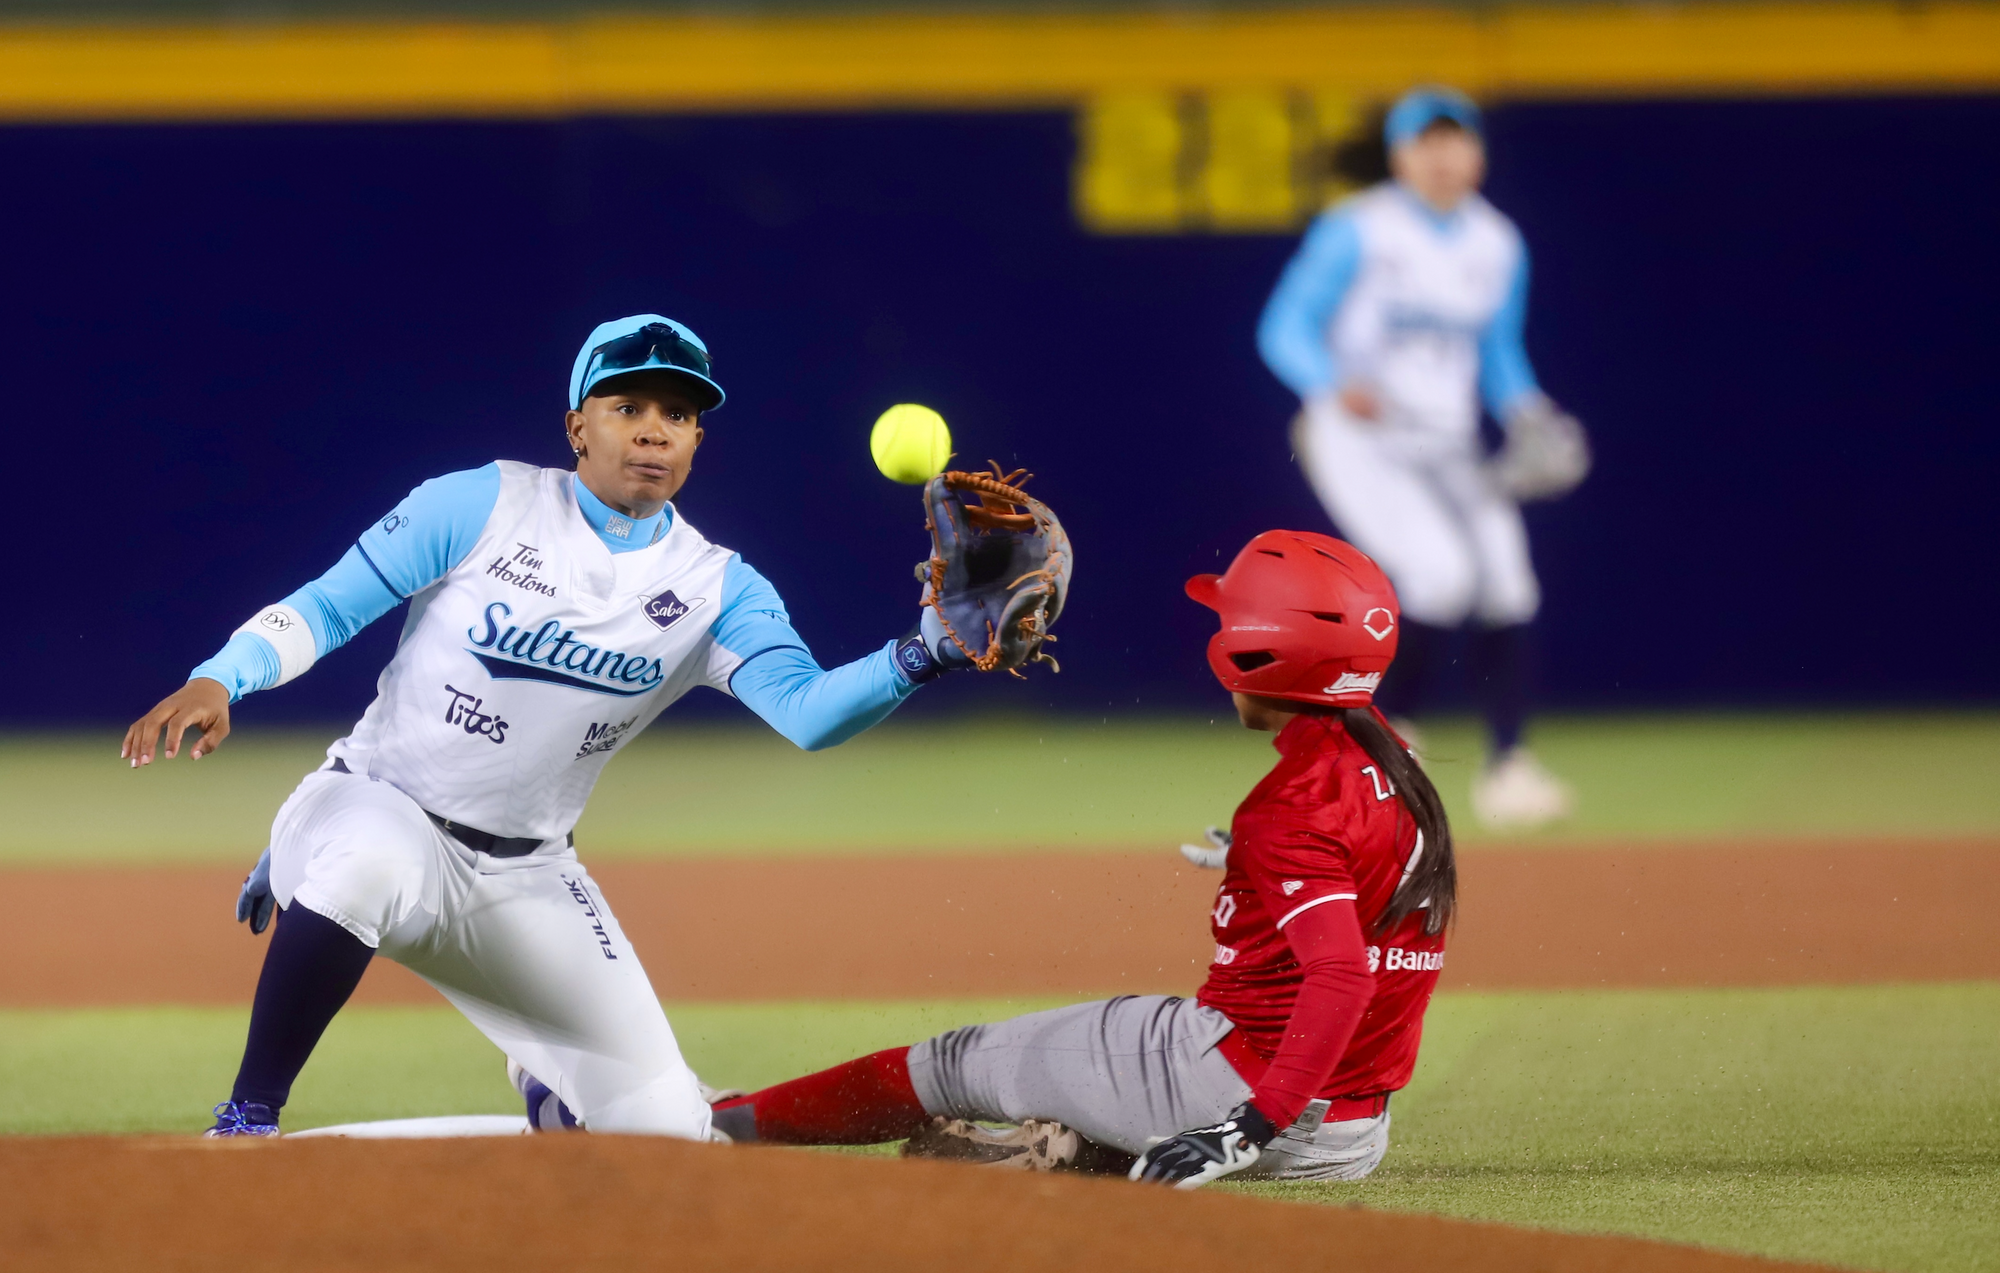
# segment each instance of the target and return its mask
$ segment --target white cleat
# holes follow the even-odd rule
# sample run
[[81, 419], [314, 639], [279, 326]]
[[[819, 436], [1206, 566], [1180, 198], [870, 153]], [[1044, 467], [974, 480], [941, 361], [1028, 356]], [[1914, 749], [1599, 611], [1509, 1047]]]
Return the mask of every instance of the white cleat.
[[703, 1101], [711, 1106], [723, 1101], [745, 1096], [749, 1094], [745, 1089], [720, 1089], [712, 1087], [696, 1076], [696, 1080], [698, 1091]]
[[1576, 802], [1572, 788], [1549, 772], [1525, 747], [1516, 746], [1493, 761], [1472, 781], [1471, 802], [1474, 813], [1488, 829], [1499, 831], [1534, 829], [1572, 815]]

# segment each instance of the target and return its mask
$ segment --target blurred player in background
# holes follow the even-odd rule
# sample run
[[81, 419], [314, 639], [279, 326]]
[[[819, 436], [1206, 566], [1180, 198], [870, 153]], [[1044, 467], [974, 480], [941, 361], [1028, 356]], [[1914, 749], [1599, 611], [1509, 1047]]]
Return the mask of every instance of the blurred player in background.
[[[237, 912], [257, 931], [282, 907], [257, 986], [242, 1065], [210, 1136], [275, 1135], [295, 1078], [378, 952], [421, 975], [593, 1130], [707, 1138], [711, 1113], [635, 953], [574, 849], [572, 831], [606, 762], [681, 695], [702, 684], [733, 695], [801, 748], [826, 748], [871, 727], [960, 657], [916, 634], [829, 671], [817, 665], [771, 584], [738, 555], [707, 540], [673, 508], [704, 435], [701, 421], [725, 400], [704, 345], [680, 323], [649, 313], [599, 325], [575, 359], [566, 425], [575, 471], [504, 461], [427, 480], [364, 534], [329, 572], [251, 618], [178, 690], [129, 728], [122, 753], [136, 767], [177, 753], [185, 730], [200, 729], [196, 759], [226, 739], [232, 702], [292, 680], [404, 601], [411, 602], [398, 646], [363, 717], [277, 813], [271, 844], [244, 888]], [[660, 801], [690, 796], [659, 773]]]
[[[1516, 227], [1477, 193], [1486, 168], [1481, 115], [1472, 101], [1449, 89], [1421, 88], [1406, 95], [1388, 112], [1383, 133], [1392, 178], [1334, 206], [1313, 225], [1267, 303], [1257, 337], [1267, 366], [1302, 399], [1294, 451], [1329, 515], [1348, 538], [1379, 562], [1397, 588], [1405, 620], [1397, 672], [1382, 694], [1383, 710], [1406, 717], [1424, 706], [1454, 630], [1471, 622], [1471, 670], [1492, 736], [1489, 760], [1473, 783], [1472, 808], [1494, 827], [1532, 826], [1569, 814], [1573, 795], [1522, 744], [1527, 704], [1526, 631], [1541, 601], [1518, 502], [1561, 495], [1583, 478], [1589, 460], [1581, 428], [1540, 391], [1522, 345], [1528, 274], [1527, 253]], [[1507, 430], [1501, 453], [1489, 461], [1479, 438], [1480, 399]]]
[[[1208, 646], [1209, 661], [1247, 728], [1275, 732], [1279, 762], [1237, 809], [1210, 922], [1216, 955], [1198, 997], [1128, 996], [963, 1028], [716, 1104], [715, 1127], [735, 1139], [798, 1144], [862, 1144], [909, 1138], [905, 1153], [1037, 1168], [1129, 1171], [1132, 1178], [1190, 1188], [1235, 1172], [1278, 1179], [1361, 1179], [1387, 1151], [1390, 1095], [1409, 1082], [1454, 907], [1456, 874], [1450, 832], [1436, 790], [1370, 703], [1397, 650], [1396, 594], [1375, 564], [1351, 546], [1321, 534], [1275, 531], [1254, 538], [1224, 573], [1189, 580], [1189, 596], [1219, 612], [1221, 629]], [[978, 1121], [1018, 1124], [1005, 1132], [978, 1127]], [[560, 1126], [555, 1110], [536, 1125]]]

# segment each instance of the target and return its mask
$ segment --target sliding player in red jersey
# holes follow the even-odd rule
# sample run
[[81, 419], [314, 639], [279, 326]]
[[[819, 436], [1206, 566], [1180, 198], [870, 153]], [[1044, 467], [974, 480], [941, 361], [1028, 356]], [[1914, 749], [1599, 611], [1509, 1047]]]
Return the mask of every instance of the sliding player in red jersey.
[[1229, 1174], [1282, 1179], [1361, 1179], [1387, 1151], [1390, 1096], [1409, 1081], [1455, 904], [1455, 869], [1450, 832], [1436, 791], [1370, 702], [1395, 653], [1400, 618], [1393, 590], [1376, 563], [1346, 543], [1318, 534], [1272, 530], [1251, 541], [1223, 575], [1190, 579], [1188, 595], [1218, 612], [1222, 627], [1208, 645], [1209, 662], [1248, 728], [1275, 732], [1280, 761], [1236, 810], [1211, 923], [1217, 954], [1197, 998], [1126, 996], [962, 1028], [714, 1105], [714, 1128], [737, 1140], [801, 1144], [865, 1144], [908, 1138], [907, 1153], [1048, 1168], [1127, 1170], [1133, 1179], [1191, 1188]]

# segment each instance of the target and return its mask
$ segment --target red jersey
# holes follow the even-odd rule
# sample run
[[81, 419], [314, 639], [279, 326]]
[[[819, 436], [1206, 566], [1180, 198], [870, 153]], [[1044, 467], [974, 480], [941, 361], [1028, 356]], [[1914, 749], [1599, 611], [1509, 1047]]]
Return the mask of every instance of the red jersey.
[[1282, 929], [1305, 911], [1336, 901], [1353, 901], [1362, 926], [1374, 992], [1321, 1097], [1354, 1097], [1394, 1091], [1406, 1085], [1414, 1069], [1423, 1017], [1443, 962], [1444, 936], [1424, 933], [1425, 911], [1414, 912], [1385, 935], [1374, 930], [1413, 859], [1418, 829], [1374, 761], [1334, 716], [1299, 715], [1279, 733], [1274, 743], [1282, 759], [1238, 807], [1232, 825], [1233, 841], [1211, 918], [1217, 954], [1197, 1000], [1222, 1012], [1238, 1026], [1225, 1044], [1266, 1064], [1275, 1056], [1298, 997], [1303, 972]]

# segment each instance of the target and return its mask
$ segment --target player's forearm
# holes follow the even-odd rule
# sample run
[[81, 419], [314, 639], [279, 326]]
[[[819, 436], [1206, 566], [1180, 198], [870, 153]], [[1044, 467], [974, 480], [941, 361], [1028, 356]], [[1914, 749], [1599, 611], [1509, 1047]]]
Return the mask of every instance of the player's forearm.
[[1524, 253], [1505, 299], [1481, 336], [1479, 348], [1479, 379], [1481, 392], [1489, 410], [1495, 417], [1504, 421], [1524, 402], [1540, 396], [1540, 390], [1525, 350], [1524, 337], [1527, 288], [1527, 261]]
[[190, 673], [190, 679], [205, 677], [223, 684], [233, 704], [247, 694], [270, 688], [296, 678], [395, 605], [399, 601], [355, 547], [328, 572], [259, 613], [233, 633], [224, 647]]
[[1324, 340], [1315, 335], [1309, 322], [1303, 326], [1291, 315], [1274, 317], [1267, 311], [1266, 320], [1260, 324], [1258, 334], [1259, 352], [1270, 371], [1303, 400], [1327, 391], [1337, 383], [1339, 376], [1337, 365]]
[[1253, 1103], [1278, 1127], [1288, 1126], [1325, 1088], [1339, 1064], [1373, 995], [1374, 982], [1367, 965], [1366, 950], [1352, 902], [1335, 902], [1302, 913], [1284, 930], [1303, 966], [1304, 976], [1279, 1049], [1253, 1091]]
[[268, 640], [254, 633], [240, 630], [231, 635], [223, 647], [189, 673], [188, 680], [204, 678], [218, 682], [227, 690], [232, 704], [246, 695], [276, 685], [281, 675], [281, 665], [277, 652]]
[[1517, 336], [1511, 341], [1487, 341], [1482, 346], [1480, 365], [1480, 390], [1486, 405], [1495, 418], [1505, 422], [1526, 403], [1540, 399], [1542, 392]]
[[807, 751], [835, 746], [885, 719], [916, 687], [898, 671], [891, 657], [893, 645], [838, 667], [822, 670], [803, 646], [787, 646], [764, 651], [745, 662], [730, 679], [730, 691], [785, 737]]
[[1308, 973], [1299, 993], [1282, 1044], [1253, 1092], [1253, 1102], [1278, 1127], [1288, 1126], [1326, 1087], [1348, 1046], [1372, 995], [1372, 982], [1363, 963], [1360, 968], [1324, 967]]
[[379, 523], [373, 524], [327, 573], [257, 614], [239, 628], [219, 652], [193, 670], [189, 677], [213, 679], [229, 690], [231, 702], [296, 678], [399, 602], [441, 578], [468, 553], [498, 499], [498, 464], [446, 475], [421, 484]]

